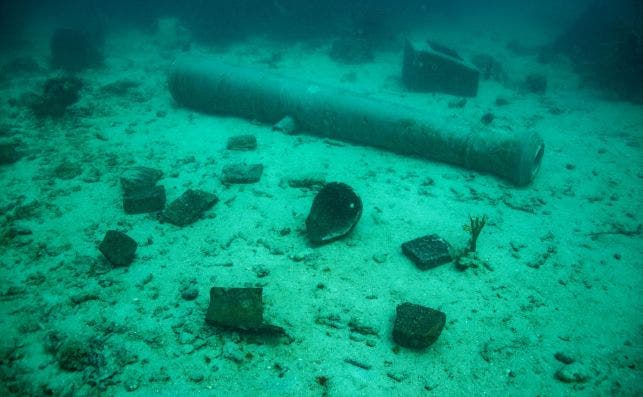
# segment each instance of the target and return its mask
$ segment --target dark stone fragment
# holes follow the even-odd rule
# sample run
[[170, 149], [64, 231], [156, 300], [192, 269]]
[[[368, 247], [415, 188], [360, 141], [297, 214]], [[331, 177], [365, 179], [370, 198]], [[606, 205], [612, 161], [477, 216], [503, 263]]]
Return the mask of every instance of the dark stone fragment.
[[182, 290], [181, 293], [181, 297], [185, 300], [190, 301], [194, 300], [198, 297], [199, 293], [198, 289], [191, 287]]
[[120, 181], [124, 192], [126, 193], [152, 187], [160, 180], [163, 175], [163, 172], [159, 170], [142, 166], [137, 166], [135, 167], [131, 167], [124, 170], [120, 177]]
[[209, 209], [219, 201], [218, 197], [214, 194], [199, 190], [195, 190], [189, 189], [178, 198], [169, 204], [163, 214], [162, 219], [177, 226], [186, 226], [196, 221], [202, 216], [203, 212]]
[[572, 384], [580, 383], [584, 383], [590, 380], [591, 374], [587, 367], [583, 363], [579, 362], [576, 362], [563, 366], [556, 371], [554, 375], [556, 379], [562, 382]]
[[321, 189], [326, 183], [325, 177], [321, 174], [308, 174], [288, 179], [288, 185], [293, 188], [312, 189]]
[[263, 164], [254, 164], [238, 163], [236, 164], [230, 164], [223, 167], [222, 174], [222, 183], [227, 184], [242, 184], [255, 183], [260, 180], [263, 170]]
[[131, 190], [124, 194], [123, 201], [123, 205], [124, 211], [128, 214], [136, 214], [160, 211], [165, 207], [166, 197], [165, 188], [162, 186], [152, 186], [150, 187], [146, 187], [136, 190]]
[[128, 266], [134, 259], [137, 246], [137, 242], [124, 233], [114, 230], [109, 230], [100, 244], [99, 247], [100, 252], [105, 256], [112, 265], [117, 266]]
[[257, 141], [255, 135], [240, 135], [234, 136], [229, 138], [227, 142], [227, 150], [255, 150], [257, 146]]
[[206, 316], [206, 322], [214, 325], [249, 330], [263, 326], [263, 315], [262, 288], [230, 288], [212, 287], [210, 291], [210, 302]]
[[487, 112], [489, 113], [485, 113], [481, 118], [481, 121], [484, 125], [488, 125], [492, 123], [495, 118], [495, 116], [491, 113]]
[[415, 49], [411, 43], [407, 40], [404, 50], [402, 74], [402, 79], [405, 86], [408, 90], [427, 92], [440, 92], [453, 95], [468, 97], [477, 96], [479, 76], [479, 71], [455, 55], [454, 51], [434, 43], [426, 49]]
[[576, 361], [573, 357], [562, 352], [556, 352], [554, 355], [555, 359], [564, 364], [571, 364], [575, 362]]
[[422, 270], [426, 270], [448, 262], [452, 260], [449, 250], [450, 246], [449, 243], [435, 234], [431, 234], [403, 243], [402, 248], [403, 253], [408, 257]]
[[5, 143], [0, 145], [0, 165], [15, 163], [17, 161], [21, 158], [21, 154], [16, 150], [19, 145], [12, 143]]
[[446, 321], [446, 315], [442, 311], [406, 302], [397, 306], [396, 311], [396, 317], [393, 332], [393, 338], [396, 343], [402, 346], [417, 349], [422, 349], [427, 347], [434, 343], [441, 333]]
[[84, 292], [82, 293], [76, 294], [71, 297], [71, 300], [74, 305], [78, 305], [92, 300], [99, 300], [100, 298], [97, 294]]

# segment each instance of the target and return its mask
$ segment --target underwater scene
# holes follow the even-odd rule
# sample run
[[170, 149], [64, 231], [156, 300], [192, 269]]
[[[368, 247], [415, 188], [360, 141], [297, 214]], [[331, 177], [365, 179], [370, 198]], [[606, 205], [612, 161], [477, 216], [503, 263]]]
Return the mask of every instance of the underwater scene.
[[479, 0], [241, 1], [200, 0], [25, 0], [0, 3], [0, 328], [0, 396], [642, 396], [643, 387], [643, 2], [638, 0]]

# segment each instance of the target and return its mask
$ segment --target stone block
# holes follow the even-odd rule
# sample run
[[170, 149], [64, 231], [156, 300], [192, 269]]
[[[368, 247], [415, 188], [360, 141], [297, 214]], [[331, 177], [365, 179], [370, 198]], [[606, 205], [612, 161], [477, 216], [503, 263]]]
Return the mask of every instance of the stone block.
[[232, 288], [212, 287], [210, 291], [210, 302], [206, 316], [206, 322], [214, 325], [249, 330], [257, 329], [263, 327], [263, 313], [262, 288]]
[[403, 60], [402, 77], [403, 83], [409, 90], [427, 92], [439, 92], [458, 96], [475, 97], [478, 91], [479, 73], [475, 67], [466, 62], [454, 51], [434, 43], [429, 43], [428, 47], [421, 49], [415, 49], [412, 43], [407, 41], [405, 45]]
[[130, 192], [148, 188], [156, 185], [163, 175], [163, 172], [159, 170], [142, 166], [136, 166], [125, 169], [121, 175], [120, 180], [123, 191], [126, 194]]
[[207, 210], [216, 204], [219, 200], [215, 194], [199, 190], [189, 189], [178, 198], [169, 204], [163, 214], [162, 219], [177, 226], [186, 226], [198, 220], [203, 214]]
[[257, 141], [255, 135], [236, 135], [238, 136], [233, 136], [228, 139], [227, 144], [227, 150], [235, 150], [246, 151], [255, 150], [257, 147]]
[[393, 332], [393, 338], [395, 342], [401, 346], [417, 349], [422, 349], [427, 347], [434, 343], [441, 333], [446, 321], [446, 315], [441, 311], [408, 302], [397, 305], [396, 312], [396, 317]]
[[426, 270], [451, 261], [450, 248], [449, 243], [435, 234], [431, 234], [403, 243], [402, 248], [403, 253], [413, 261], [419, 269]]
[[130, 265], [134, 259], [137, 246], [137, 242], [127, 235], [119, 231], [113, 230], [108, 230], [104, 238], [98, 247], [100, 251], [112, 265], [121, 267]]
[[255, 183], [259, 181], [262, 175], [263, 169], [263, 164], [256, 164], [237, 163], [225, 165], [222, 171], [222, 183], [227, 184], [244, 184]]

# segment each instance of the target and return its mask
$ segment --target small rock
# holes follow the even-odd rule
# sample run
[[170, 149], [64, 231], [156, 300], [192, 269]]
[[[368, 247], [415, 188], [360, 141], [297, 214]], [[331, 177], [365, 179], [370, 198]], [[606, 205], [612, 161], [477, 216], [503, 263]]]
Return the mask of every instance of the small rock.
[[386, 262], [388, 255], [387, 253], [381, 253], [377, 254], [374, 254], [372, 257], [375, 262], [380, 264]]
[[396, 343], [405, 347], [420, 349], [428, 347], [435, 342], [441, 333], [446, 321], [446, 315], [441, 311], [415, 304], [406, 302], [397, 306], [396, 311], [396, 317], [393, 332], [393, 338]]
[[135, 240], [123, 233], [115, 230], [109, 230], [100, 244], [99, 247], [100, 252], [115, 266], [128, 266], [134, 260], [137, 244]]
[[562, 367], [555, 373], [555, 377], [562, 382], [567, 383], [583, 383], [588, 381], [590, 377], [589, 371], [581, 362], [575, 362], [568, 365]]
[[289, 256], [290, 259], [295, 262], [300, 262], [313, 257], [315, 256], [315, 253], [311, 250], [307, 249], [299, 252], [297, 252]]
[[257, 141], [255, 135], [238, 135], [229, 138], [227, 142], [227, 150], [239, 150], [246, 151], [255, 150], [257, 147]]
[[244, 184], [255, 183], [259, 181], [262, 175], [263, 169], [263, 164], [255, 164], [237, 163], [235, 164], [229, 164], [225, 166], [222, 171], [222, 183], [227, 184]]
[[76, 294], [71, 297], [71, 300], [74, 305], [78, 305], [91, 300], [99, 300], [99, 298], [98, 294], [92, 293], [88, 293], [84, 292], [82, 293]]
[[182, 345], [190, 344], [193, 343], [196, 338], [193, 334], [186, 332], [181, 332], [178, 338], [178, 343]]
[[222, 349], [222, 354], [224, 358], [237, 364], [240, 364], [244, 362], [244, 356], [243, 352], [237, 344], [230, 342], [227, 343], [225, 343]]
[[572, 357], [562, 352], [556, 352], [554, 355], [555, 359], [564, 364], [571, 364], [575, 362], [576, 360]]
[[484, 125], [488, 125], [492, 123], [495, 118], [495, 117], [492, 113], [488, 112], [489, 113], [486, 113], [482, 116], [481, 121]]
[[132, 392], [137, 390], [140, 386], [140, 380], [136, 378], [128, 378], [123, 381], [123, 385], [124, 389], [128, 392]]
[[325, 177], [320, 174], [313, 173], [294, 177], [288, 179], [288, 186], [295, 188], [314, 189], [318, 189], [324, 186], [326, 182]]
[[180, 227], [188, 225], [198, 220], [204, 212], [216, 204], [219, 200], [215, 194], [199, 190], [189, 189], [178, 198], [168, 205], [167, 209], [163, 213], [162, 219], [168, 222]]
[[275, 131], [282, 132], [288, 134], [293, 134], [296, 132], [296, 128], [297, 128], [295, 120], [291, 117], [290, 116], [286, 116], [274, 125], [273, 124], [272, 130]]
[[190, 380], [195, 383], [199, 383], [203, 381], [205, 377], [204, 376], [203, 374], [197, 372], [189, 374], [189, 378]]
[[198, 297], [199, 293], [198, 289], [191, 287], [186, 289], [185, 289], [181, 292], [181, 296], [184, 300], [189, 301], [195, 300]]
[[406, 242], [402, 244], [402, 250], [405, 255], [414, 262], [419, 269], [426, 270], [448, 262], [452, 260], [450, 253], [450, 244], [435, 234], [431, 234]]
[[163, 172], [159, 170], [142, 166], [126, 168], [121, 175], [120, 180], [124, 193], [134, 192], [143, 189], [153, 187], [163, 177]]
[[232, 288], [212, 287], [210, 293], [210, 302], [206, 316], [206, 322], [215, 325], [244, 329], [250, 329], [260, 327], [263, 323], [263, 313], [262, 288]]

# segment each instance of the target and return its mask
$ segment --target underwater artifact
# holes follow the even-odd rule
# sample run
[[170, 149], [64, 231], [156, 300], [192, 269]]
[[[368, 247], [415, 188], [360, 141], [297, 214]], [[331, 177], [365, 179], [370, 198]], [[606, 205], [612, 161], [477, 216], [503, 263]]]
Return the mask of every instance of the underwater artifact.
[[423, 349], [428, 347], [436, 341], [440, 335], [446, 322], [446, 314], [439, 310], [408, 302], [404, 302], [396, 307], [396, 315], [393, 332], [393, 340], [401, 346], [416, 349]]
[[416, 49], [412, 43], [407, 40], [404, 49], [402, 72], [402, 80], [406, 88], [412, 91], [427, 92], [440, 92], [458, 96], [473, 97], [477, 96], [480, 73], [473, 65], [466, 62], [452, 49], [431, 41], [426, 48]]
[[198, 56], [186, 54], [180, 56], [174, 63], [169, 74], [168, 85], [174, 100], [179, 104], [199, 111], [248, 118], [272, 125], [287, 116], [291, 116], [300, 131], [322, 136], [386, 149], [402, 154], [418, 156], [500, 176], [517, 185], [528, 185], [539, 170], [544, 151], [543, 141], [538, 133], [531, 131], [517, 131], [472, 123], [456, 125], [438, 114], [431, 114], [425, 110], [375, 98], [343, 89], [278, 75], [266, 70], [223, 63], [216, 57]]
[[135, 253], [138, 246], [137, 242], [129, 236], [119, 231], [113, 230], [108, 230], [105, 235], [98, 248], [99, 250], [112, 265], [118, 267], [124, 267], [130, 265], [133, 261], [135, 257]]
[[315, 244], [327, 243], [346, 236], [354, 227], [360, 219], [362, 211], [362, 203], [360, 198], [351, 187], [343, 183], [333, 182], [326, 184], [317, 194], [314, 199], [310, 212], [306, 220], [306, 227], [307, 235], [310, 241]]

